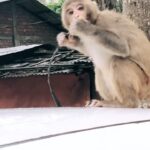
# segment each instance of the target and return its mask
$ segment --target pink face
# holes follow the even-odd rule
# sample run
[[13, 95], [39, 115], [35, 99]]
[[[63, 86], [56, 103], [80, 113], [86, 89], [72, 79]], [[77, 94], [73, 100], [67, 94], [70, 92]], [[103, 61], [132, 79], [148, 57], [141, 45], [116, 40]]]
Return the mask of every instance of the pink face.
[[75, 3], [70, 3], [72, 4], [68, 5], [66, 12], [67, 17], [71, 23], [73, 20], [83, 19], [84, 21], [86, 18], [85, 8], [83, 4], [80, 2], [73, 2]]

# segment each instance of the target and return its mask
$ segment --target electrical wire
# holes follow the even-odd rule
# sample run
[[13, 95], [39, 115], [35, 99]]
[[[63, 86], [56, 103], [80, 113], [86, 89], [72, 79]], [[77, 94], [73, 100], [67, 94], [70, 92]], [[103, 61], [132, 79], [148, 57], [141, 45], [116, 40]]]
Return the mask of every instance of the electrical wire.
[[[57, 97], [51, 85], [51, 67], [54, 62], [55, 64], [55, 58], [59, 57], [57, 56], [59, 55], [56, 55], [59, 50], [59, 47], [57, 47], [54, 51], [50, 59], [48, 68], [47, 73], [48, 71], [48, 76], [47, 80], [49, 88], [49, 93], [50, 91], [51, 97], [52, 99], [55, 104], [55, 106], [60, 107], [62, 107], [62, 104], [61, 104], [59, 99]], [[70, 51], [63, 55], [62, 55], [60, 59], [66, 58], [68, 56], [75, 52], [75, 50], [70, 50]]]
[[[22, 26], [35, 25], [43, 24], [44, 23], [49, 22], [47, 21], [36, 21], [38, 22], [33, 22], [22, 24]], [[2, 25], [4, 26], [0, 26], [0, 29], [11, 28], [13, 27], [13, 25]], [[18, 25], [15, 26], [16, 28], [17, 26]]]
[[53, 90], [52, 86], [51, 85], [51, 68], [52, 64], [54, 61], [56, 55], [59, 50], [59, 47], [57, 47], [53, 53], [49, 62], [48, 71], [47, 69], [48, 73], [48, 77], [47, 80], [49, 88], [49, 91], [51, 95], [51, 97], [53, 101], [57, 107], [61, 107], [62, 106], [54, 91]]

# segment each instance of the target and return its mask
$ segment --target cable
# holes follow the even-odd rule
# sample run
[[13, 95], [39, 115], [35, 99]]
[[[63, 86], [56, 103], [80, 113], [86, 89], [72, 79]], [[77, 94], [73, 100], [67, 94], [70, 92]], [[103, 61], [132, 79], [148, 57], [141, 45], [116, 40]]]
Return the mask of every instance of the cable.
[[[57, 47], [53, 53], [49, 62], [48, 71], [47, 69], [48, 73], [48, 80], [47, 78], [48, 82], [49, 90], [53, 101], [57, 107], [62, 107], [62, 104], [61, 104], [59, 99], [57, 97], [54, 91], [53, 92], [53, 88], [52, 88], [50, 79], [51, 77], [51, 68], [52, 64], [56, 61], [54, 61], [57, 56], [58, 55], [56, 55], [59, 50], [59, 47]], [[62, 55], [60, 59], [65, 58], [69, 55], [70, 55], [76, 51], [74, 50], [70, 50], [69, 52], [64, 55]]]
[[[43, 24], [44, 23], [49, 22], [47, 21], [36, 21], [38, 22], [33, 22], [22, 24], [22, 26], [35, 25]], [[11, 28], [13, 27], [13, 25], [2, 25], [4, 26], [0, 26], [0, 29]], [[15, 26], [16, 28], [17, 26], [18, 25]]]
[[49, 62], [48, 71], [47, 69], [48, 73], [48, 78], [47, 78], [49, 89], [52, 99], [57, 107], [61, 107], [62, 106], [59, 100], [55, 94], [55, 93], [52, 88], [50, 79], [51, 75], [51, 66], [55, 58], [56, 53], [59, 51], [59, 47], [57, 47], [53, 53]]

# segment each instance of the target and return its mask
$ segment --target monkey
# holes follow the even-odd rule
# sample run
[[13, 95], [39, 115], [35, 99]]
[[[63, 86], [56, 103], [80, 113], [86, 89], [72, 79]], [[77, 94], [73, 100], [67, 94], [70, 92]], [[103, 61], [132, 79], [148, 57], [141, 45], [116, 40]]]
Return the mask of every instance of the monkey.
[[64, 27], [69, 33], [62, 32], [57, 35], [57, 42], [60, 47], [66, 47], [74, 49], [91, 58], [93, 62], [95, 70], [95, 80], [96, 90], [101, 97], [101, 99], [97, 98], [90, 101], [86, 106], [95, 107], [120, 107], [135, 108], [139, 107], [142, 108], [146, 108], [150, 107], [150, 43], [143, 31], [139, 29], [137, 25], [125, 15], [118, 13], [114, 11], [107, 10], [99, 11], [97, 4], [90, 0], [65, 0], [65, 1], [62, 7], [61, 18], [62, 23]]

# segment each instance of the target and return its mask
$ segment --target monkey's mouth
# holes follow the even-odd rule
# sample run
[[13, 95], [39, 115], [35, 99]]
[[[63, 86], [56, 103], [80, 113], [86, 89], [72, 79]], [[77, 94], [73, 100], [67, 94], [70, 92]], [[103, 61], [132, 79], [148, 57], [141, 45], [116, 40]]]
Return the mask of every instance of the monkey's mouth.
[[90, 13], [88, 15], [87, 13], [86, 21], [92, 23], [90, 24], [95, 24], [96, 20], [95, 21]]
[[87, 14], [86, 19], [89, 23], [91, 19], [91, 14]]

